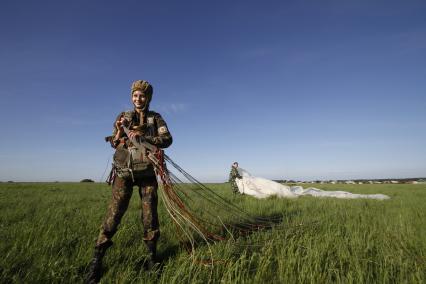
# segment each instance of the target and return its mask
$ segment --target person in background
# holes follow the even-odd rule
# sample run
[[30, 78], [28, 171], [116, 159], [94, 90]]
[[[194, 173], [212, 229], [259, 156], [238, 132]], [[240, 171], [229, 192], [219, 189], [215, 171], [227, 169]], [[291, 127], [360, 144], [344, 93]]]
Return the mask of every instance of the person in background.
[[239, 193], [239, 191], [238, 187], [236, 183], [236, 178], [242, 178], [238, 171], [238, 162], [234, 162], [232, 165], [231, 170], [229, 176], [229, 180], [228, 180], [231, 186], [232, 190], [234, 194]]

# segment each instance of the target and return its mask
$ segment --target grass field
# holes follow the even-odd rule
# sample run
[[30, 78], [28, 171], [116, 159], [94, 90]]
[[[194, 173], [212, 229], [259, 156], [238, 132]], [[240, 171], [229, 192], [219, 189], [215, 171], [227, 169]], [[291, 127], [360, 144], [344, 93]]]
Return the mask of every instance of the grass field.
[[[216, 243], [212, 247], [216, 261], [213, 267], [191, 261], [187, 252], [179, 246], [173, 226], [160, 201], [159, 209], [161, 228], [159, 254], [163, 264], [156, 272], [146, 273], [141, 266], [147, 255], [142, 239], [142, 230], [139, 218], [139, 194], [134, 194], [129, 208], [114, 239], [114, 245], [106, 255], [103, 283], [330, 283], [426, 283], [426, 185], [316, 185], [320, 188], [331, 190], [339, 189], [356, 193], [381, 193], [389, 195], [391, 199], [386, 201], [321, 199], [306, 197], [291, 200], [274, 198], [258, 200], [248, 196], [232, 197], [228, 184], [215, 184], [209, 186], [247, 211], [255, 215], [281, 214], [284, 220], [276, 229], [255, 233], [245, 238]], [[0, 183], [0, 283], [82, 283], [93, 251], [93, 246], [111, 194], [108, 186], [103, 184], [77, 183]], [[208, 257], [207, 246], [200, 246], [195, 253]]]

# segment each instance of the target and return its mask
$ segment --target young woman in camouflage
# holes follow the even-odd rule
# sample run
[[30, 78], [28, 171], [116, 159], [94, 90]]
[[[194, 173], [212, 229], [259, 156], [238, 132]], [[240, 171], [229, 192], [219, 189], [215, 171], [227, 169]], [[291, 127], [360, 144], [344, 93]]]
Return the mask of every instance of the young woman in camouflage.
[[[106, 251], [112, 244], [112, 239], [127, 208], [133, 191], [133, 186], [138, 186], [141, 202], [141, 217], [144, 229], [143, 238], [151, 257], [148, 262], [148, 268], [156, 263], [156, 244], [160, 234], [157, 210], [158, 197], [157, 192], [158, 186], [153, 164], [148, 158], [146, 149], [138, 150], [137, 155], [129, 151], [133, 145], [128, 138], [142, 139], [158, 147], [165, 148], [171, 145], [172, 137], [165, 122], [160, 114], [149, 110], [149, 105], [153, 92], [152, 86], [146, 81], [139, 80], [132, 83], [131, 98], [134, 106], [133, 110], [120, 113], [115, 122], [112, 135], [110, 140], [112, 147], [116, 149], [111, 177], [112, 187], [112, 199], [110, 203], [98, 237], [96, 242], [94, 255], [91, 265], [88, 278], [88, 283], [95, 283], [100, 280], [102, 267], [102, 259]], [[124, 133], [123, 125], [130, 129], [129, 137]]]

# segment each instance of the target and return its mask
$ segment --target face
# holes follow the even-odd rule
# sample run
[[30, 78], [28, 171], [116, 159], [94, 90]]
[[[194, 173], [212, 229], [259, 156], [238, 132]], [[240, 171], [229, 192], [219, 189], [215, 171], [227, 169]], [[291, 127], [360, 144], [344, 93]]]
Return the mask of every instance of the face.
[[233, 163], [233, 165], [236, 169], [238, 167], [238, 163]]
[[147, 100], [147, 98], [145, 94], [141, 91], [137, 90], [132, 93], [132, 101], [135, 107], [139, 109], [141, 109], [144, 107]]

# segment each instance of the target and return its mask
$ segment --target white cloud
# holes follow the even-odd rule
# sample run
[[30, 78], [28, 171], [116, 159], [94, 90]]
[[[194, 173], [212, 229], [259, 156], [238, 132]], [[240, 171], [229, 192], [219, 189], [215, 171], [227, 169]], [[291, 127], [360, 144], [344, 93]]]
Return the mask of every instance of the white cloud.
[[159, 112], [164, 113], [169, 115], [174, 114], [176, 114], [184, 112], [189, 108], [188, 104], [184, 103], [169, 103], [171, 104], [164, 105], [160, 105], [155, 108], [158, 109]]

